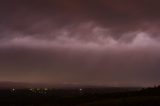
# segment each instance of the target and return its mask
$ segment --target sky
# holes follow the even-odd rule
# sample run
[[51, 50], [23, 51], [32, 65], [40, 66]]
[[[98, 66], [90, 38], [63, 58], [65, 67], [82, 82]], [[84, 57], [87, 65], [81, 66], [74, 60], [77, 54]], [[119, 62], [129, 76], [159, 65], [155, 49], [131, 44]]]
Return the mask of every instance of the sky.
[[160, 5], [160, 0], [0, 0], [0, 81], [24, 82], [31, 83], [44, 83], [52, 85], [57, 84], [91, 85], [100, 86], [151, 86], [158, 85], [160, 81], [160, 35], [159, 37], [160, 29]]

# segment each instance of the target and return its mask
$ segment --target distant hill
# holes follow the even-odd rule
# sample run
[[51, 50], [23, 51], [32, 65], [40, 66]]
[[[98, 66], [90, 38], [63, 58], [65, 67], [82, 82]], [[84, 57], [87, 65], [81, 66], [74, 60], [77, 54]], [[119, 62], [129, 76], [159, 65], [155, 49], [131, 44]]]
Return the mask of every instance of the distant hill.
[[20, 82], [4, 81], [0, 81], [0, 89], [9, 89], [14, 88], [19, 89], [34, 88], [47, 88], [45, 87], [50, 88], [65, 89], [81, 89], [79, 88], [88, 89], [102, 89], [110, 91], [108, 92], [113, 91], [122, 91], [126, 90], [130, 91], [139, 90], [142, 88], [138, 87], [111, 87], [107, 86], [109, 87], [101, 86], [86, 85], [70, 84], [52, 84], [54, 85], [49, 84], [35, 83], [26, 83]]

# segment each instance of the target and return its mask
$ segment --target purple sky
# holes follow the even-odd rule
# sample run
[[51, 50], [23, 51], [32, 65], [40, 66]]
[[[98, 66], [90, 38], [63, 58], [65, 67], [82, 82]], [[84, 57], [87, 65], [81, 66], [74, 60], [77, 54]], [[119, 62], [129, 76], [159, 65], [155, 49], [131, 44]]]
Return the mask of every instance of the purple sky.
[[37, 83], [60, 84], [100, 85], [107, 86], [150, 86], [159, 84], [160, 80], [160, 18], [159, 7], [160, 1], [158, 0], [1, 0], [0, 3], [0, 81], [9, 81], [18, 82]]

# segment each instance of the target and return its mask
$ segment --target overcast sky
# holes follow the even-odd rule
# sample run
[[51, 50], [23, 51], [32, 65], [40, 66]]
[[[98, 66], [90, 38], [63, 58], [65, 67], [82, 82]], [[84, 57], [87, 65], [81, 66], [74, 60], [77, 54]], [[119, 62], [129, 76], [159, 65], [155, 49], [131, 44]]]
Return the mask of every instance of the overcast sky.
[[61, 84], [99, 85], [108, 86], [151, 86], [159, 84], [160, 80], [160, 10], [160, 0], [0, 0], [0, 81], [10, 81], [17, 82], [38, 83]]

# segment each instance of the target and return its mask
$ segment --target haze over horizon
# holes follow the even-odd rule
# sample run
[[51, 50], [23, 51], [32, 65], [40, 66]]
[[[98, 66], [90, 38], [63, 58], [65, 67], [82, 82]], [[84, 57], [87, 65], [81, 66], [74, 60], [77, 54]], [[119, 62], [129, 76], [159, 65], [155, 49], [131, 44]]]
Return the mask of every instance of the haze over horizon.
[[158, 85], [160, 80], [160, 23], [160, 5], [160, 0], [13, 0], [15, 1], [7, 0], [1, 0], [0, 3], [0, 77], [0, 81], [9, 81], [18, 82], [35, 83], [58, 84], [69, 84], [92, 85], [115, 86], [151, 86]]

